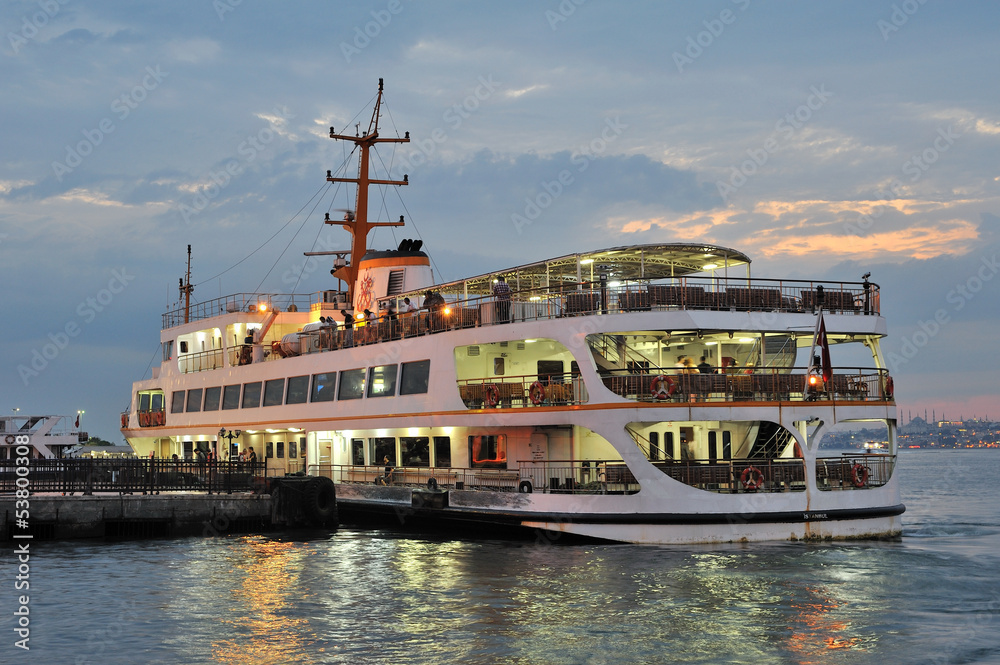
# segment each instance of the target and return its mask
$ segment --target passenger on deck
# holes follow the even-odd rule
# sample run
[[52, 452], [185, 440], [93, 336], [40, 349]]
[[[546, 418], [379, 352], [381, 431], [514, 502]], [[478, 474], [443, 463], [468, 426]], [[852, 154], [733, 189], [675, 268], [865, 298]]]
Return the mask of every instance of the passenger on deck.
[[345, 347], [353, 347], [353, 326], [354, 320], [352, 315], [348, 314], [346, 310], [342, 309], [341, 312], [344, 318], [345, 335], [344, 342]]
[[511, 307], [511, 290], [509, 286], [506, 282], [505, 277], [501, 275], [497, 279], [493, 286], [492, 290], [495, 300], [497, 323], [507, 323], [510, 321]]
[[700, 362], [697, 366], [699, 372], [703, 374], [711, 374], [713, 371], [713, 367], [707, 360], [706, 356], [701, 356]]
[[394, 468], [390, 462], [389, 457], [386, 455], [383, 460], [384, 467], [384, 471], [383, 480], [385, 485], [391, 484], [393, 478]]

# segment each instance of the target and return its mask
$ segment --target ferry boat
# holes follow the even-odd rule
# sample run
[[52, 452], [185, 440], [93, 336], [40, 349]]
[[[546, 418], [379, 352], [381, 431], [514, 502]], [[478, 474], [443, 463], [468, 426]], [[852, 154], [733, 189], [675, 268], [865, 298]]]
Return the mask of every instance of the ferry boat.
[[[864, 277], [856, 282], [751, 277], [751, 258], [735, 249], [699, 242], [614, 246], [558, 256], [446, 283], [435, 283], [422, 241], [406, 239], [389, 249], [368, 249], [368, 235], [374, 228], [405, 223], [369, 219], [369, 187], [406, 187], [408, 181], [370, 175], [369, 155], [380, 143], [407, 143], [410, 136], [381, 136], [379, 123], [384, 94], [381, 79], [369, 126], [350, 135], [330, 129], [330, 138], [353, 143], [360, 160], [357, 175], [327, 172], [327, 181], [357, 185], [356, 208], [324, 223], [343, 226], [351, 235], [351, 249], [333, 253], [334, 276], [347, 288], [312, 294], [241, 293], [192, 304], [190, 275], [180, 284], [183, 305], [163, 315], [161, 364], [132, 387], [131, 409], [121, 415], [122, 431], [139, 456], [192, 458], [200, 448], [230, 460], [253, 449], [273, 475], [304, 473], [333, 479], [342, 521], [390, 520], [408, 527], [442, 526], [462, 535], [477, 527], [496, 534], [515, 532], [550, 540], [561, 535], [643, 544], [747, 542], [770, 540], [880, 538], [900, 535], [902, 511], [897, 474], [896, 404], [879, 342], [886, 334], [878, 285]], [[843, 423], [884, 426], [887, 449], [875, 453], [825, 455], [823, 437]]]
[[42, 415], [20, 416], [14, 415], [0, 417], [0, 462], [24, 456], [16, 453], [16, 449], [26, 445], [29, 449], [28, 457], [35, 459], [54, 459], [70, 456], [77, 447], [90, 439], [88, 433], [79, 429], [79, 414], [74, 422], [70, 416], [54, 415]]

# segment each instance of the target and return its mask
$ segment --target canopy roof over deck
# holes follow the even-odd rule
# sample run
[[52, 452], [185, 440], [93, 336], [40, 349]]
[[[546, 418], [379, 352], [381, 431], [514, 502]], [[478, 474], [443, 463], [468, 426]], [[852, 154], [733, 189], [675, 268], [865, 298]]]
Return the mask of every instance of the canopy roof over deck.
[[696, 274], [717, 274], [738, 266], [747, 266], [748, 275], [751, 258], [733, 249], [707, 244], [648, 244], [616, 247], [568, 255], [485, 274], [449, 283], [436, 285], [435, 290], [446, 292], [463, 291], [468, 294], [490, 294], [494, 278], [504, 275], [511, 287], [519, 290], [548, 287], [555, 288], [598, 280], [603, 273], [609, 280], [624, 281], [657, 280]]

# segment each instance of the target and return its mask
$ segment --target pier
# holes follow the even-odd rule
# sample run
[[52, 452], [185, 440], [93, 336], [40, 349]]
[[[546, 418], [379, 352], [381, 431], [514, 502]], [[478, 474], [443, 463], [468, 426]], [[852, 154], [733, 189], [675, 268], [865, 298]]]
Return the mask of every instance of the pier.
[[252, 533], [299, 527], [331, 528], [337, 525], [335, 486], [329, 479], [298, 476], [265, 479], [262, 466], [243, 463], [194, 464], [167, 460], [31, 460], [27, 466], [15, 467], [11, 461], [0, 464], [0, 540], [8, 541], [13, 539], [56, 540], [83, 538], [105, 538], [110, 539], [191, 536], [215, 536], [231, 533]]

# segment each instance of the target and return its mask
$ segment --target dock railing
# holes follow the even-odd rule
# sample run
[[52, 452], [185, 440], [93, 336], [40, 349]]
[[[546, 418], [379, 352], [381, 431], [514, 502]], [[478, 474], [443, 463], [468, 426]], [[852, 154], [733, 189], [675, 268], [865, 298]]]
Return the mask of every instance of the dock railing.
[[18, 478], [27, 478], [27, 489], [31, 492], [51, 492], [68, 494], [101, 492], [134, 493], [154, 493], [175, 491], [215, 493], [258, 491], [263, 488], [263, 482], [256, 480], [264, 476], [265, 461], [255, 463], [235, 461], [200, 462], [189, 460], [108, 458], [104, 459], [33, 459], [28, 462], [26, 474], [17, 470], [24, 465], [16, 465], [14, 460], [0, 460], [0, 492], [10, 493], [23, 488], [24, 482], [18, 483]]

